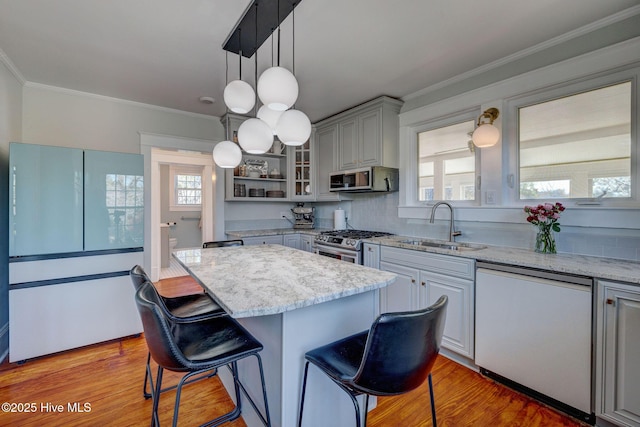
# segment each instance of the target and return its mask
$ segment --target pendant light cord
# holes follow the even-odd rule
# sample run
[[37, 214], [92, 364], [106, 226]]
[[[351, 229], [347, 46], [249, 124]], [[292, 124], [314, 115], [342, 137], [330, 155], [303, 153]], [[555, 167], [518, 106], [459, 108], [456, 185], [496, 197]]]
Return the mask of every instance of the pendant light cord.
[[257, 116], [258, 104], [258, 94], [257, 90], [258, 78], [258, 2], [255, 3], [255, 13], [256, 17], [255, 22], [255, 46], [254, 57], [255, 61], [254, 74], [254, 80], [256, 88], [255, 93], [254, 116], [258, 117]]
[[280, 64], [280, 17], [280, 13], [279, 15], [280, 9], [280, 1], [278, 0], [277, 3], [277, 13], [278, 31], [278, 35], [277, 54], [277, 65], [279, 68]]
[[[228, 86], [228, 76], [229, 70], [228, 55], [228, 51], [225, 51], [225, 88], [227, 84]], [[226, 121], [226, 140], [230, 142], [229, 133], [229, 113], [228, 108], [225, 101]]]

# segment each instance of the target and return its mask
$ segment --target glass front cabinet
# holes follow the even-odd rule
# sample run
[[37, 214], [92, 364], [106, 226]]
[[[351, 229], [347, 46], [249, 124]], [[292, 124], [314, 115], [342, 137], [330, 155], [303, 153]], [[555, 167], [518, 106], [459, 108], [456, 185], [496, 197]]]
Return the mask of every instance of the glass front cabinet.
[[[311, 139], [301, 146], [293, 147], [284, 146], [275, 136], [272, 148], [268, 152], [261, 154], [250, 154], [243, 151], [241, 163], [234, 169], [227, 169], [225, 176], [225, 201], [269, 201], [315, 200], [313, 156], [312, 143]], [[224, 126], [229, 128], [228, 133], [230, 140], [237, 143], [237, 131], [241, 123], [249, 117], [232, 114], [226, 114], [221, 120]]]

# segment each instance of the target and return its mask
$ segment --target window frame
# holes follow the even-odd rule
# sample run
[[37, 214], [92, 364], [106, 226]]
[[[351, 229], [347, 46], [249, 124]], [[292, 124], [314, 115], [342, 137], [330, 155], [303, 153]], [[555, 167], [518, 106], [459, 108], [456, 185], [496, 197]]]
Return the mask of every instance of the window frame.
[[543, 199], [520, 199], [520, 155], [519, 132], [519, 109], [525, 107], [614, 85], [627, 82], [631, 82], [631, 150], [630, 154], [631, 182], [631, 197], [622, 199], [610, 198], [604, 198], [596, 200], [592, 198], [552, 198], [568, 206], [627, 207], [640, 207], [640, 151], [637, 131], [640, 120], [640, 112], [637, 107], [639, 95], [638, 80], [640, 73], [640, 68], [637, 67], [615, 72], [605, 72], [595, 76], [572, 80], [551, 86], [543, 87], [531, 92], [515, 96], [507, 100], [505, 106], [505, 116], [503, 130], [504, 136], [509, 143], [504, 145], [507, 152], [508, 163], [504, 169], [505, 173], [504, 182], [511, 188], [511, 197], [506, 202], [518, 206], [537, 203], [544, 201]]
[[[201, 183], [204, 180], [202, 167], [192, 167], [181, 165], [170, 165], [169, 172], [169, 211], [198, 211], [202, 209], [202, 203], [187, 205], [185, 204], [181, 205], [177, 204], [177, 190], [176, 179], [178, 175], [184, 175], [201, 176]], [[201, 184], [201, 203], [203, 195], [204, 188]]]
[[462, 123], [466, 121], [472, 121], [475, 123], [480, 113], [478, 108], [470, 108], [431, 120], [427, 121], [415, 126], [410, 129], [410, 137], [412, 141], [412, 145], [409, 149], [414, 155], [410, 156], [411, 162], [410, 168], [412, 172], [413, 179], [411, 185], [407, 186], [407, 201], [409, 206], [429, 206], [441, 201], [446, 201], [454, 205], [461, 206], [478, 206], [480, 201], [480, 191], [478, 187], [478, 183], [480, 178], [481, 154], [481, 150], [476, 147], [474, 152], [475, 154], [474, 177], [474, 200], [447, 200], [443, 199], [425, 200], [419, 200], [419, 154], [418, 135], [423, 132], [431, 131], [437, 129]]

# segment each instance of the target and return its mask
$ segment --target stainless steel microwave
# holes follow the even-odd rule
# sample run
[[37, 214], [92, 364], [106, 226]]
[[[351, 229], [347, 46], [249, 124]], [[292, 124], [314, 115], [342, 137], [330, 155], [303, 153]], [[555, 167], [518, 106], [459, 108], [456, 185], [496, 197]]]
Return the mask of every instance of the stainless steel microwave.
[[371, 166], [350, 170], [334, 172], [330, 174], [330, 192], [389, 192], [398, 191], [399, 185], [399, 170], [395, 168], [384, 167], [380, 166]]

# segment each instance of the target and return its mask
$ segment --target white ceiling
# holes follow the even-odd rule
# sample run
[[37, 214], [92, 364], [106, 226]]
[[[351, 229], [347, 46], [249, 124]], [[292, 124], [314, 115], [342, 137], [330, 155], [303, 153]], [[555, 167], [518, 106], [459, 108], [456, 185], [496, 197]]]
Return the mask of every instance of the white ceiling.
[[[315, 121], [382, 94], [402, 97], [569, 32], [638, 4], [636, 0], [427, 0], [303, 0], [295, 11], [295, 72], [300, 84], [300, 96], [296, 106]], [[0, 48], [26, 82], [48, 85], [192, 112], [220, 116], [225, 112], [222, 94], [225, 84], [225, 53], [221, 47], [251, 0], [0, 0]], [[292, 68], [291, 15], [282, 25], [281, 65]], [[271, 44], [268, 40], [258, 52], [258, 74], [271, 64]], [[243, 61], [243, 79], [253, 83], [255, 66], [253, 57]], [[238, 55], [229, 54], [229, 80], [238, 78]], [[197, 99], [209, 95], [217, 100], [213, 105], [202, 104]]]

